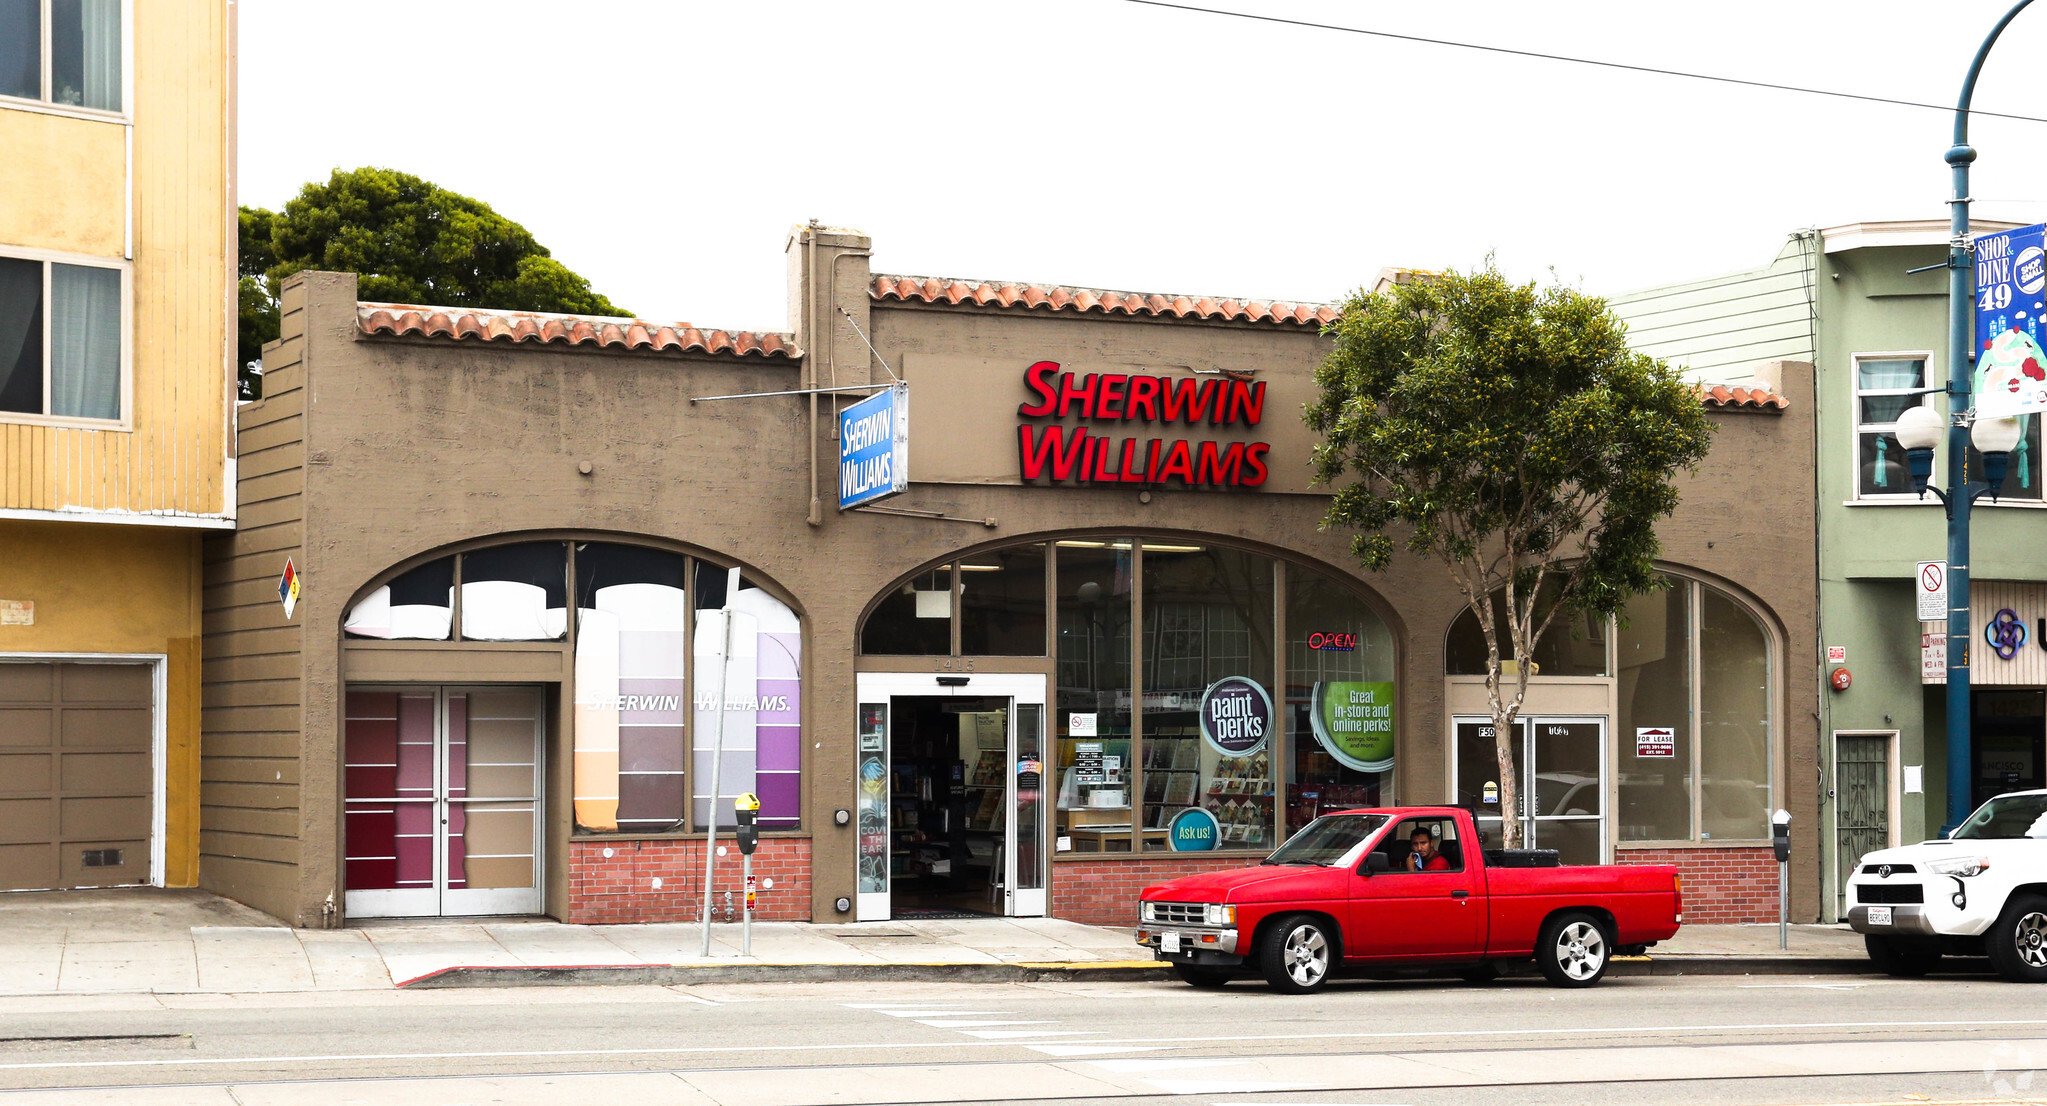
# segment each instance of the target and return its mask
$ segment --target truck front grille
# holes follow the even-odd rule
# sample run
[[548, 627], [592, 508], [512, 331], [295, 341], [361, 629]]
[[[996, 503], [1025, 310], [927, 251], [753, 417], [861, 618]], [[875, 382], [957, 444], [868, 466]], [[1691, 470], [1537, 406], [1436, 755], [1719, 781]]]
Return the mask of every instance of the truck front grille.
[[1198, 903], [1186, 903], [1154, 902], [1152, 906], [1156, 923], [1188, 925], [1203, 925], [1206, 917], [1206, 905]]
[[1923, 886], [1916, 884], [1903, 884], [1875, 885], [1863, 884], [1856, 887], [1856, 900], [1858, 904], [1875, 904], [1882, 905], [1923, 903]]
[[1862, 868], [1862, 874], [1885, 876], [1883, 875], [1909, 874], [1917, 871], [1911, 863], [1894, 862], [1889, 864], [1865, 864]]

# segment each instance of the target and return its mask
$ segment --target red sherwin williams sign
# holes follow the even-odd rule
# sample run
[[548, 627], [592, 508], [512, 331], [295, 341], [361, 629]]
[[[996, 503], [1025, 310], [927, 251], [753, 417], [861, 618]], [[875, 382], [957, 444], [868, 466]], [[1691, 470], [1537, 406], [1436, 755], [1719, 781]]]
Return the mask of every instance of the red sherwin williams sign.
[[[1255, 487], [1266, 483], [1269, 442], [1222, 442], [1191, 437], [1150, 437], [1142, 433], [1106, 433], [1097, 428], [1026, 423], [1018, 427], [1019, 471], [1024, 483], [1164, 485], [1175, 481], [1186, 487]], [[1039, 361], [1025, 370], [1024, 385], [1037, 398], [1018, 407], [1022, 419], [1080, 419], [1094, 423], [1172, 426], [1251, 427], [1261, 422], [1266, 384], [1225, 378], [1202, 379], [1090, 373], [1078, 378], [1052, 361]]]

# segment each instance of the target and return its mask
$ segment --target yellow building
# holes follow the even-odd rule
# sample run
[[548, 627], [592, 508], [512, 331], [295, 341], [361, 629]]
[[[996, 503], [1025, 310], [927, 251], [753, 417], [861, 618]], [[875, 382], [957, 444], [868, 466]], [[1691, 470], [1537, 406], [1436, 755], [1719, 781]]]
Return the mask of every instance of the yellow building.
[[201, 543], [208, 531], [233, 529], [234, 21], [228, 0], [12, 0], [0, 4], [0, 889], [196, 884], [199, 848]]

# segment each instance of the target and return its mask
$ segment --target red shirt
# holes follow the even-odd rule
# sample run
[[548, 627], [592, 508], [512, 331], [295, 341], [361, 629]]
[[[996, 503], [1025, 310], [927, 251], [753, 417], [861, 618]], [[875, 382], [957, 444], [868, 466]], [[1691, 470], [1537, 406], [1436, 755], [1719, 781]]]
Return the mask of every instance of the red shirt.
[[1409, 861], [1409, 867], [1411, 871], [1445, 871], [1450, 870], [1450, 864], [1446, 857], [1438, 853], [1428, 858], [1427, 862], [1417, 867], [1416, 863], [1420, 860], [1419, 854], [1410, 854]]

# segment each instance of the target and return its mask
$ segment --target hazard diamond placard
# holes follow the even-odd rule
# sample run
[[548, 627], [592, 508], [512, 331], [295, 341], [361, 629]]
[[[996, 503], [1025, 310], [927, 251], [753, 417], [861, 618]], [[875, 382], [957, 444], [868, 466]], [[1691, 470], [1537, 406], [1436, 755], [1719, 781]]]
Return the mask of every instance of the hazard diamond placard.
[[293, 616], [301, 588], [300, 577], [292, 560], [288, 557], [279, 581], [278, 592], [287, 620]]

